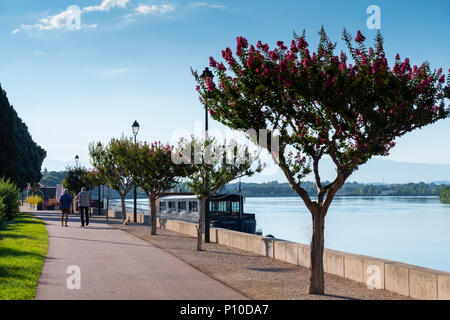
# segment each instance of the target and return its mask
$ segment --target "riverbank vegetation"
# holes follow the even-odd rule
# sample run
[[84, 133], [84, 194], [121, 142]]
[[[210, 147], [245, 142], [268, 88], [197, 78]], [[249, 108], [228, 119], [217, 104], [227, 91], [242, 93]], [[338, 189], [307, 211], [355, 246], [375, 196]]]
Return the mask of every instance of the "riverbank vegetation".
[[450, 204], [450, 186], [443, 188], [440, 193], [440, 199], [442, 203], [446, 203]]
[[35, 218], [28, 214], [20, 214], [11, 222], [9, 222], [0, 227], [0, 300], [30, 300], [34, 299], [39, 278], [47, 252], [48, 244], [48, 235], [44, 222]]

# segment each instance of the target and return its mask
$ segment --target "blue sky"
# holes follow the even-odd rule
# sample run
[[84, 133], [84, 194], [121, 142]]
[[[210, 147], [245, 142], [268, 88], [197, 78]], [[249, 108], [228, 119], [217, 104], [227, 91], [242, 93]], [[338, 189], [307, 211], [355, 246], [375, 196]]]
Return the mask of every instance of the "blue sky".
[[[140, 139], [169, 141], [175, 129], [184, 129], [194, 133], [194, 121], [203, 121], [203, 110], [197, 98], [189, 67], [200, 70], [207, 66], [209, 55], [220, 59], [220, 51], [228, 46], [234, 50], [236, 36], [245, 36], [251, 43], [259, 40], [274, 45], [277, 40], [291, 41], [293, 31], [301, 32], [305, 28], [311, 45], [317, 45], [317, 32], [323, 24], [331, 39], [338, 41], [338, 48], [342, 47], [341, 34], [344, 26], [355, 35], [358, 29], [371, 41], [377, 30], [369, 30], [366, 25], [367, 18], [366, 7], [377, 4], [381, 10], [381, 31], [385, 39], [385, 48], [391, 63], [397, 51], [403, 57], [409, 57], [413, 65], [428, 60], [434, 68], [449, 69], [450, 43], [450, 1], [438, 1], [309, 1], [236, 1], [228, 0], [206, 1], [94, 0], [0, 0], [0, 82], [18, 113], [27, 124], [35, 140], [48, 151], [48, 160], [71, 161], [77, 153], [84, 162], [88, 161], [87, 143], [96, 140], [106, 141], [123, 133], [131, 136], [131, 125], [136, 118], [141, 124]], [[388, 159], [395, 161], [450, 164], [450, 118], [399, 139]], [[71, 4], [81, 8], [81, 29], [66, 31], [63, 14]], [[211, 121], [210, 127], [224, 129], [219, 124]]]

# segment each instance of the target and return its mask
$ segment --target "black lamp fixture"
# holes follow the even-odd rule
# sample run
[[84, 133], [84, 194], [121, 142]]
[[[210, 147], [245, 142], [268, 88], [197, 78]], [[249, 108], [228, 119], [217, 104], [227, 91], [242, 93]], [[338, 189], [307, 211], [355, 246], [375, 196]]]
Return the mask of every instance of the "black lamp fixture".
[[[134, 212], [133, 219], [136, 224], [137, 221], [137, 188], [135, 184], [134, 189]], [[132, 130], [134, 137], [134, 142], [136, 145], [137, 141], [136, 138], [138, 133], [139, 133], [140, 126], [138, 122], [136, 121], [135, 120], [132, 126]]]
[[135, 137], [136, 137], [136, 136], [139, 132], [140, 126], [138, 122], [136, 121], [135, 120], [132, 126], [132, 130]]
[[201, 76], [201, 77], [203, 81], [206, 81], [207, 78], [209, 78], [213, 79], [214, 77], [214, 75], [208, 67], [206, 67], [203, 72]]
[[78, 167], [79, 161], [79, 156], [77, 155], [76, 154], [75, 159], [76, 167]]
[[[207, 78], [209, 78], [213, 79], [214, 77], [214, 75], [208, 67], [206, 67], [201, 75], [201, 78], [203, 82], [204, 85], [207, 80]], [[205, 137], [207, 140], [208, 136], [208, 108], [209, 107], [205, 106]]]

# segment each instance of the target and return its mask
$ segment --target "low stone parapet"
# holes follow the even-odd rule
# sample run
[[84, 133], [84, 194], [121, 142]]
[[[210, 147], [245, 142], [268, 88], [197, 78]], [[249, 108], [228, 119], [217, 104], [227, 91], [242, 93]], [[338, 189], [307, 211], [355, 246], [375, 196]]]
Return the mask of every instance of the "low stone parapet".
[[[324, 249], [324, 272], [350, 279], [354, 281], [366, 284], [370, 289], [384, 289], [417, 299], [444, 300], [450, 300], [450, 273], [420, 267], [388, 260], [338, 251], [329, 249]], [[310, 267], [310, 247], [307, 245], [270, 237], [259, 236], [220, 228], [210, 228], [210, 241], [216, 243], [228, 246], [308, 268]], [[188, 222], [158, 218], [158, 227], [195, 237], [197, 236], [196, 224]]]

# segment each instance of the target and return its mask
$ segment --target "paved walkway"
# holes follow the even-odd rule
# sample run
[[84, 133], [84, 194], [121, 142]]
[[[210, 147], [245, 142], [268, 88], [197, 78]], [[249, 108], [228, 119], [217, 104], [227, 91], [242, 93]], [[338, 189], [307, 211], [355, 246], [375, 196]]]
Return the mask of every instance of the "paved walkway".
[[[167, 299], [174, 300], [183, 299], [198, 300], [215, 299], [219, 300], [246, 299], [243, 295], [201, 272], [175, 257], [152, 245], [129, 234], [99, 221], [94, 221], [86, 228], [81, 228], [79, 217], [71, 215], [68, 228], [61, 227], [59, 214], [52, 212], [34, 212], [35, 216], [46, 222], [49, 235], [49, 249], [37, 289], [36, 299]], [[81, 273], [81, 289], [68, 289], [67, 280], [72, 275], [66, 272], [69, 266], [79, 266]]]

